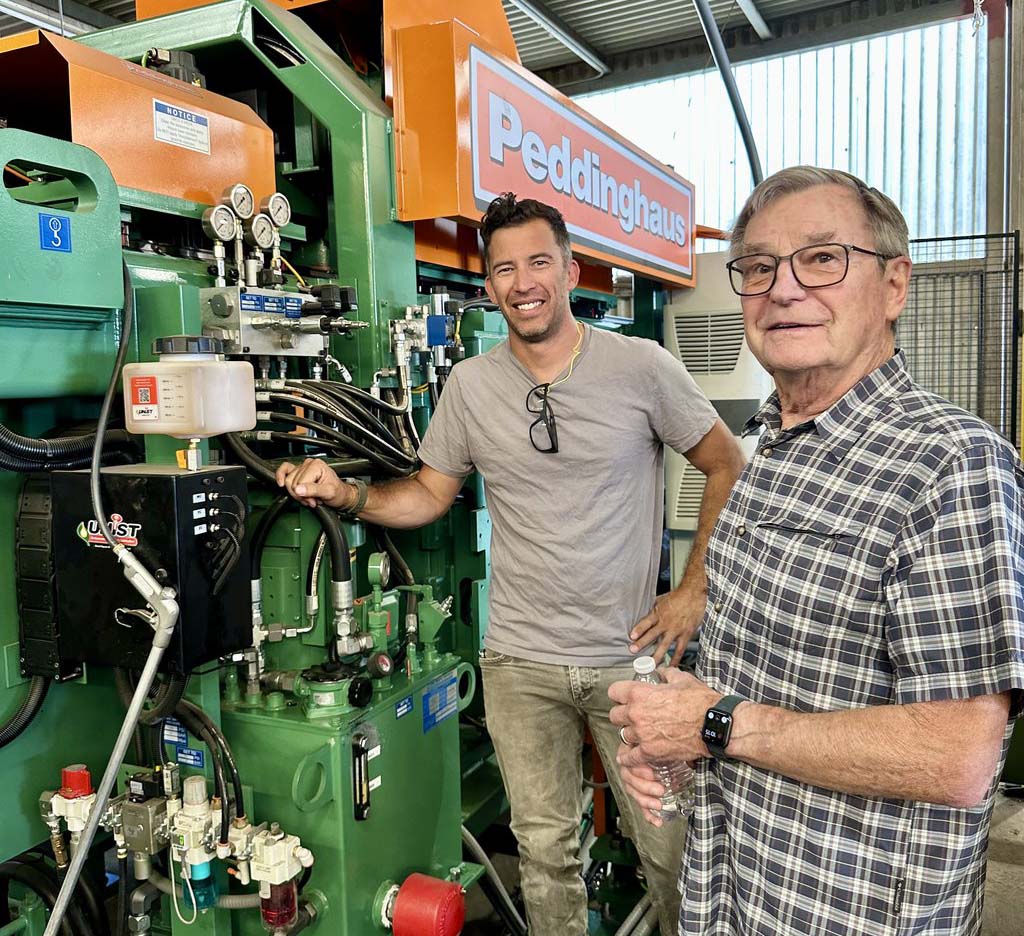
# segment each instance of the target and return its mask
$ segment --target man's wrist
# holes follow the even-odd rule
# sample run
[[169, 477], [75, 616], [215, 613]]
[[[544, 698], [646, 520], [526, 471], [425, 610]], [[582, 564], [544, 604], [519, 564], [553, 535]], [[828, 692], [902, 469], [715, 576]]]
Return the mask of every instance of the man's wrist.
[[341, 504], [333, 505], [338, 512], [344, 516], [354, 518], [365, 508], [368, 495], [368, 486], [361, 479], [343, 478], [339, 490], [341, 497]]

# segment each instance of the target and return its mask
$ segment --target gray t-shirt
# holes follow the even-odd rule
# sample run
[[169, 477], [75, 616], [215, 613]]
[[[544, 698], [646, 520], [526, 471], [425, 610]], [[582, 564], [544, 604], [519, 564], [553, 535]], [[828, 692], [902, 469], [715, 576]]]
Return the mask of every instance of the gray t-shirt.
[[[569, 379], [551, 388], [548, 398], [557, 423], [558, 453], [539, 453], [530, 442], [529, 426], [537, 417], [526, 410], [527, 395], [536, 382], [505, 341], [483, 356], [467, 359], [454, 367], [418, 453], [425, 464], [449, 476], [462, 477], [476, 470], [482, 475], [492, 524], [489, 624], [484, 643], [489, 650], [539, 662], [567, 665], [606, 666], [629, 662], [628, 631], [652, 607], [660, 558], [664, 507], [663, 443], [682, 453], [696, 445], [715, 423], [716, 412], [680, 362], [654, 342], [586, 327], [580, 353]], [[540, 426], [533, 437], [543, 445], [548, 436]]]

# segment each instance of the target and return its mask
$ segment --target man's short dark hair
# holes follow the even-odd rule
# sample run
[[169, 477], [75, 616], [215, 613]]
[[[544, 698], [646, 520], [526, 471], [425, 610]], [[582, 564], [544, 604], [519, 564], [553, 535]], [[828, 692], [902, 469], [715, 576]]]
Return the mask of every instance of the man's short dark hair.
[[514, 193], [507, 191], [492, 201], [482, 219], [481, 228], [485, 269], [490, 274], [489, 248], [491, 239], [496, 231], [506, 227], [517, 226], [539, 219], [546, 221], [552, 230], [567, 267], [571, 259], [571, 249], [570, 238], [562, 214], [555, 208], [533, 199], [518, 200]]

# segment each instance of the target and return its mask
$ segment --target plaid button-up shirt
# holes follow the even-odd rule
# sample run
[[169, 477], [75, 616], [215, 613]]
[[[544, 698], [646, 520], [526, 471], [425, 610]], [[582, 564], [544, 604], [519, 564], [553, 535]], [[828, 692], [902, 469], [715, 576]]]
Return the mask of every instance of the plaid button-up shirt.
[[[761, 703], [806, 713], [973, 697], [1013, 690], [1012, 713], [1017, 714], [1024, 673], [1024, 472], [1013, 448], [985, 423], [913, 384], [899, 352], [820, 416], [790, 429], [781, 429], [779, 398], [772, 396], [750, 422], [764, 427], [758, 449], [721, 514], [707, 550], [708, 601], [696, 674], [714, 689]], [[697, 770], [698, 797], [683, 867], [680, 933], [707, 936], [925, 936], [963, 936], [979, 932], [988, 830], [996, 782], [980, 808], [959, 808], [834, 792], [734, 761], [705, 760]]]

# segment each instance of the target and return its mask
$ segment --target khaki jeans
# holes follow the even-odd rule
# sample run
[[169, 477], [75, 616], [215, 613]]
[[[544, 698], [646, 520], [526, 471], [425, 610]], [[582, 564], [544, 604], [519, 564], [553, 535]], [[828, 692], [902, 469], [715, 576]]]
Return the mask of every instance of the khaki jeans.
[[680, 897], [677, 886], [686, 821], [681, 818], [656, 829], [641, 816], [640, 809], [624, 790], [614, 757], [620, 743], [617, 730], [607, 718], [612, 704], [606, 692], [613, 681], [633, 678], [632, 666], [594, 668], [536, 663], [485, 650], [480, 658], [487, 723], [511, 806], [511, 827], [519, 846], [521, 880], [531, 936], [587, 936], [586, 893], [578, 855], [582, 792], [582, 750], [585, 726], [589, 729], [605, 766], [626, 832], [637, 848], [659, 917], [662, 936], [677, 936]]

